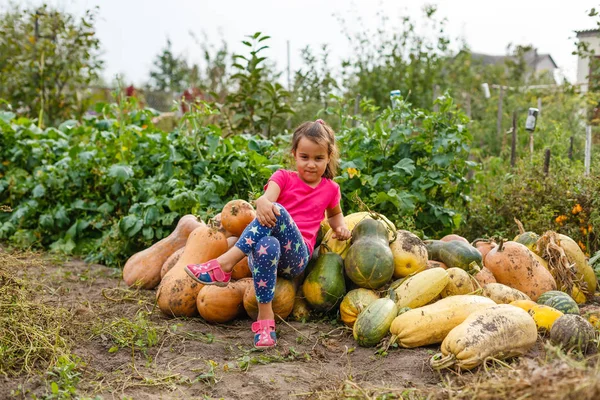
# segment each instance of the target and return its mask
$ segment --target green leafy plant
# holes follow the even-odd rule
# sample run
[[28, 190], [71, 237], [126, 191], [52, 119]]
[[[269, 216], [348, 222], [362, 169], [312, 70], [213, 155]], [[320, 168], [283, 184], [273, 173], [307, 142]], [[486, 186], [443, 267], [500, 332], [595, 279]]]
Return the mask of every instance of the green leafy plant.
[[60, 400], [79, 398], [76, 390], [82, 374], [78, 371], [80, 369], [82, 362], [77, 356], [68, 357], [64, 356], [59, 358], [57, 363], [54, 368], [47, 372], [47, 379], [49, 382], [50, 390], [40, 399], [47, 400], [55, 399]]
[[600, 215], [597, 210], [600, 204], [596, 195], [600, 189], [597, 177], [584, 177], [581, 164], [572, 165], [564, 160], [556, 160], [549, 176], [544, 175], [542, 171], [542, 160], [538, 157], [531, 166], [528, 161], [521, 161], [514, 170], [509, 169], [499, 160], [492, 160], [485, 169], [475, 174], [475, 183], [471, 194], [473, 199], [466, 207], [467, 222], [458, 232], [471, 238], [482, 237], [501, 236], [511, 239], [519, 233], [513, 218], [519, 219], [527, 230], [542, 234], [550, 229], [566, 235], [575, 240], [586, 254], [593, 255], [600, 247], [600, 242], [595, 227], [600, 225]]
[[141, 351], [145, 354], [148, 349], [157, 345], [161, 337], [167, 330], [167, 328], [158, 326], [152, 323], [148, 318], [150, 313], [140, 310], [133, 321], [127, 318], [118, 318], [107, 324], [100, 324], [92, 329], [95, 336], [103, 335], [111, 340], [113, 345], [108, 349], [109, 353], [113, 353], [122, 348], [131, 349], [132, 353], [135, 351]]
[[[372, 120], [359, 119], [357, 127], [342, 128], [338, 134], [342, 156], [341, 175], [337, 180], [345, 193], [343, 209], [356, 211], [357, 205], [353, 203], [353, 197], [358, 197], [372, 209], [385, 215], [402, 226], [414, 226], [427, 236], [449, 232], [461, 225], [463, 216], [456, 210], [466, 201], [470, 186], [465, 177], [468, 168], [475, 164], [467, 160], [471, 137], [467, 127], [467, 118], [454, 106], [452, 98], [446, 95], [437, 100], [441, 111], [432, 113], [424, 110], [414, 109], [410, 103], [401, 100], [397, 108], [386, 108]], [[336, 113], [334, 108], [327, 110], [332, 114]], [[401, 222], [409, 217], [411, 221]]]

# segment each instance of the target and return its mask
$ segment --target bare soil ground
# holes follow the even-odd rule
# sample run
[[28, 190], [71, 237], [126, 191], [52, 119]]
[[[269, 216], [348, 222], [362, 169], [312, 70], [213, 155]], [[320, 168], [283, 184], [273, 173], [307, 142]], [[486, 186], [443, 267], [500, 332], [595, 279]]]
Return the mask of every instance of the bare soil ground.
[[391, 348], [386, 352], [376, 348], [359, 348], [353, 339], [351, 331], [334, 321], [278, 323], [278, 343], [277, 348], [262, 352], [252, 349], [250, 319], [243, 319], [227, 325], [209, 325], [200, 318], [176, 319], [167, 317], [154, 307], [155, 290], [131, 290], [122, 283], [120, 271], [79, 261], [39, 255], [16, 255], [0, 250], [0, 262], [23, 281], [36, 283], [35, 301], [55, 309], [66, 309], [69, 316], [69, 353], [77, 358], [77, 378], [71, 383], [73, 394], [53, 395], [51, 382], [58, 382], [64, 386], [70, 375], [59, 377], [48, 374], [43, 363], [18, 373], [0, 374], [0, 398], [62, 398], [153, 399], [252, 398], [256, 399], [387, 398], [451, 398], [498, 399], [503, 398], [600, 399], [600, 369], [596, 358], [583, 359], [569, 356], [539, 340], [538, 346], [527, 357], [504, 364], [492, 364], [470, 373], [436, 372], [429, 367], [429, 360], [439, 347], [408, 349]]

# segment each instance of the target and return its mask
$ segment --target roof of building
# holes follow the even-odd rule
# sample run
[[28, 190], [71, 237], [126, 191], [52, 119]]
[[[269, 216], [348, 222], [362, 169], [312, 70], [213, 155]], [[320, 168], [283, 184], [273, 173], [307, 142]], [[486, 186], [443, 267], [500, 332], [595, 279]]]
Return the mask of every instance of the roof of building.
[[596, 34], [600, 33], [600, 29], [586, 29], [584, 30], [576, 30], [575, 32], [577, 37], [591, 36], [598, 35]]
[[[543, 60], [547, 58], [552, 64], [555, 68], [559, 68], [555, 62], [550, 54], [539, 54], [534, 51], [536, 50], [530, 50], [524, 54], [524, 60], [529, 66], [533, 68]], [[472, 53], [472, 57], [481, 60], [484, 65], [488, 65], [499, 64], [504, 63], [505, 60], [515, 60], [518, 58], [515, 56], [509, 56], [489, 55], [481, 53]]]

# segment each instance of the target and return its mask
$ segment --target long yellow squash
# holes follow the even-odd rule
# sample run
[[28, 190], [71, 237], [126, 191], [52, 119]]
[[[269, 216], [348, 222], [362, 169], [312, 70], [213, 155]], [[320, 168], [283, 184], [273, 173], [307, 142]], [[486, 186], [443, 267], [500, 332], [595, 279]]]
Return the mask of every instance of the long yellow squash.
[[483, 287], [482, 295], [490, 298], [499, 304], [508, 304], [514, 301], [519, 300], [531, 300], [531, 298], [524, 293], [516, 289], [510, 287], [506, 285], [499, 283], [489, 283]]
[[500, 359], [522, 355], [531, 349], [536, 342], [538, 335], [535, 321], [526, 311], [509, 304], [502, 304], [474, 312], [462, 323], [450, 331], [442, 343], [441, 348], [441, 353], [432, 357], [430, 364], [435, 369], [447, 368], [453, 366], [468, 370], [476, 367], [484, 362], [489, 357]]
[[394, 290], [396, 294], [396, 303], [399, 308], [407, 307], [414, 308], [420, 307], [430, 302], [439, 295], [449, 282], [449, 277], [447, 272], [442, 268], [438, 267], [419, 272], [415, 275], [408, 278], [404, 281]]
[[411, 348], [433, 344], [442, 342], [450, 331], [465, 320], [471, 313], [497, 305], [494, 301], [486, 297], [473, 295], [456, 295], [444, 298], [432, 304], [410, 310], [396, 317], [392, 323], [390, 330], [397, 338], [397, 343], [402, 347]]

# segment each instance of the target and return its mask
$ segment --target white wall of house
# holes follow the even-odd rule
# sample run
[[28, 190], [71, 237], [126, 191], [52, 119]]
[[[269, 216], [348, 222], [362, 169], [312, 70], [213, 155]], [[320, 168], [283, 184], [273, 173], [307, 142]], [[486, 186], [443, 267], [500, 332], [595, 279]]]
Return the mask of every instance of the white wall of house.
[[[581, 90], [584, 92], [588, 90], [589, 61], [589, 57], [581, 57], [581, 55], [578, 59], [577, 70], [577, 81], [576, 83], [581, 85]], [[600, 56], [600, 33], [596, 33], [594, 34], [585, 34], [580, 36], [579, 39], [582, 42], [588, 43], [589, 49], [594, 51], [596, 56]]]

